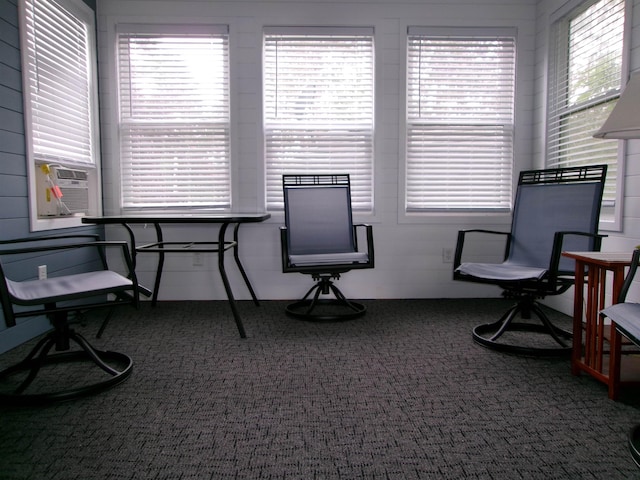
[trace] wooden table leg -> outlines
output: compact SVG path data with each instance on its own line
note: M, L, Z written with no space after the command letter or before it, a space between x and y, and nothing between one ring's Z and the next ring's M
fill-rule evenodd
M574 288L574 306L573 329L573 341L571 367L571 371L573 375L578 375L580 372L579 364L581 363L583 344L582 346L583 330L582 319L583 315L584 281L585 266L583 262L576 260L576 272Z

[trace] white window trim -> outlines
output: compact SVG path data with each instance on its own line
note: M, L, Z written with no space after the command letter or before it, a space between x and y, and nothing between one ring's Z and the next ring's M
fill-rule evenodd
M27 50L26 13L26 4L24 0L20 0L18 9L23 80L23 89L25 128L25 139L27 166L30 221L31 232L82 226L81 215L65 217L38 218L38 176L43 174L37 166L31 139L34 134L32 126L32 106L28 80L29 70ZM72 13L87 26L88 39L91 55L91 62L89 76L92 87L90 101L92 140L92 150L93 164L77 164L70 162L64 166L86 170L89 174L89 211L93 214L98 214L102 212L102 184L100 162L100 140L97 81L97 54L95 24L95 12L80 0L55 0L63 7Z

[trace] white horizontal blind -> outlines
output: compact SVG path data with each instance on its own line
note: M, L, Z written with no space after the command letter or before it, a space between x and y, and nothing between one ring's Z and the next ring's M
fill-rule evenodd
M267 209L283 209L282 174L304 174L347 173L351 175L352 203L354 211L371 211L373 207L373 136L374 114L374 59L373 28L339 29L308 28L301 30L274 27L264 30L264 99L266 163L266 187Z
M25 99L27 103L32 133L31 139L35 160L57 163L95 164L94 152L97 133L93 131L97 114L93 101L93 90L98 87L93 83L95 59L89 44L89 27L94 28L73 12L66 9L58 2L47 0L25 0L24 12L26 29L25 33L27 62L24 74L25 82Z
M506 210L511 207L513 154L516 41L514 32L499 30L445 32L440 29L410 27L408 33L407 70L407 132L406 211Z
M121 199L123 208L158 207L194 207L231 208L230 168L230 136L228 30L227 26L175 26L121 25L118 32L121 166Z
M603 213L615 207L617 167L619 141L596 139L592 136L602 125L615 105L621 90L625 12L625 0L599 0L554 24L550 68L547 166L552 167L578 166L606 163L608 167L607 178L603 200Z

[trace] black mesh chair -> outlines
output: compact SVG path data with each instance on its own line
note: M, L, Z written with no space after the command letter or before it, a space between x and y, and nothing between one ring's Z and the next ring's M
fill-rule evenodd
M123 382L130 375L133 363L130 357L122 353L97 350L82 336L71 328L72 323L81 321L83 314L89 310L106 308L110 317L113 307L122 304L138 305L139 290L127 243L100 241L98 235L62 235L54 236L11 240L0 242L0 297L5 322L8 328L15 327L18 319L46 315L54 328L43 337L23 360L0 371L0 405L36 405L71 399L99 392ZM74 265L82 264L82 273L67 272L41 280L26 278L19 261L34 257L40 262L57 263L63 272L71 257ZM105 249L119 249L129 276L127 277L108 269Z
M601 315L612 320L615 327L618 331L632 342L635 346L640 347L640 303L627 301L627 295L636 275L640 261L640 248L636 248L633 253L630 266L618 298L617 303L606 308L601 311ZM628 443L632 458L638 467L640 467L640 423L630 429L628 436ZM615 349L621 349L619 344Z
M285 226L281 227L282 269L284 273L295 272L311 275L316 283L301 300L287 306L286 311L292 316L306 320L325 321L345 320L359 317L367 311L363 304L347 299L332 281L339 279L341 274L354 269L374 268L374 254L372 226L363 224L353 224L349 174L334 175L283 175L285 215ZM366 237L366 250L358 250L358 233ZM328 295L332 293L335 298L321 298L320 295Z
M473 329L473 339L483 346L512 353L534 355L549 355L570 354L572 333L555 326L536 302L546 296L562 294L574 284L574 261L561 256L563 251L596 251L600 249L601 237L597 234L601 202L606 174L606 165L596 166L524 171L520 173L514 205L511 229L509 233L474 229L459 232L454 259L454 279L496 285L503 289L503 296L516 299L516 303L495 323L479 325ZM500 234L506 241L504 260L500 263L463 262L465 244L490 238ZM528 344L521 345L499 340L508 331L547 333L554 339L551 345ZM542 323L513 321L519 313L527 321L533 313ZM467 241L473 234L473 241Z

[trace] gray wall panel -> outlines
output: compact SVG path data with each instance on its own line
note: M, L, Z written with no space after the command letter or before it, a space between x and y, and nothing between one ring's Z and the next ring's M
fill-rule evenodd
M0 0L0 240L31 236L29 219L28 186L25 147L20 51L18 22L18 9L16 0ZM46 263L51 275L62 269L66 271L82 271L87 266L87 259L74 256L67 256L63 258L52 258L31 257L12 263L9 270L24 277L33 277L37 271L37 266ZM0 312L0 353L5 351L42 333L51 327L45 318L23 319L15 328L7 329ZM96 227L90 226L75 229L57 230L51 234L72 233L91 233L103 230ZM95 9L95 1L85 2ZM38 232L40 236L47 232Z

